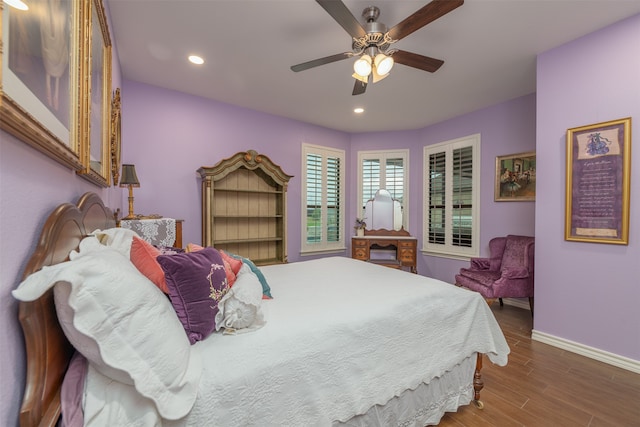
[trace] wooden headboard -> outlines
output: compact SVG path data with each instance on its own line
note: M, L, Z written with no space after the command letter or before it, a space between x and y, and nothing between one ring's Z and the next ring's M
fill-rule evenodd
M63 378L74 350L68 341L59 325L54 304L53 291L50 290L38 300L31 302L19 302L19 318L25 338L27 366L25 391L19 417L21 426L54 426L60 415L60 391ZM77 248L82 238L97 229L105 229L115 227L115 219L111 210L105 207L99 196L94 193L86 193L78 200L77 205L65 203L57 207L49 216L44 225L35 249L27 264L22 279L44 267L60 263L68 260L68 254Z

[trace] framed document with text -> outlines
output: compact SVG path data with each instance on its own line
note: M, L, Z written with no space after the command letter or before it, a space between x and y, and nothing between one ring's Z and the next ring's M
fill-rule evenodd
M631 148L631 117L602 123L568 129L567 134L565 240L628 245L629 225Z

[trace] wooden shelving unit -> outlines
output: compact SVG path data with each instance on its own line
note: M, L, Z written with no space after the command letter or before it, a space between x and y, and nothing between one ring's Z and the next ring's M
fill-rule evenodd
M288 182L292 176L288 175L265 155L250 150L246 152L240 152L229 158L219 162L214 166L197 169L202 181L202 246L211 246L246 257L261 265L287 262L286 237L286 195Z

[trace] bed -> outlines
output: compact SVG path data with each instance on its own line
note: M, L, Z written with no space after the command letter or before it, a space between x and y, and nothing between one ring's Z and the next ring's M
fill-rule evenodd
M344 257L330 257L316 260L261 267L259 273L269 286L274 298L260 300L261 327L239 331L222 329L196 339L180 330L184 337L165 343L181 315L166 308L170 299L154 286L140 285L163 320L173 322L170 327L149 322L148 328L133 328L118 322L113 333L137 333L131 340L141 339L156 346L144 357L177 367L166 382L160 373L158 380L119 363L122 356L100 347L107 368L114 368L114 374L89 360L83 383L82 408L86 425L113 425L120 424L180 426L201 425L351 425L436 425L444 413L474 402L480 408L481 373L483 354L497 365L506 365L509 349L500 328L481 295L429 278ZM87 348L69 343L69 322L61 319L58 289L75 289L74 279L68 279L71 286L56 285L41 292L42 296L29 298L17 291L31 278L54 272L74 254L79 258L93 240L96 230L111 230L116 224L112 213L95 193L86 193L76 204L66 203L54 210L46 221L36 247L25 268L24 280L14 294L20 300L19 317L25 336L27 363L26 384L20 415L21 426L55 425L61 416L61 388L71 360ZM113 270L110 258L101 252L97 267ZM118 381L123 369L133 381ZM183 359L166 363L174 352ZM150 332L153 327L163 327L159 334Z

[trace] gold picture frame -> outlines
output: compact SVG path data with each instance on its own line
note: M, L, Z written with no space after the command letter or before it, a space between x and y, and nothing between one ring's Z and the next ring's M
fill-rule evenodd
M495 170L494 201L534 201L536 194L536 152L521 153L496 157Z
M114 92L111 104L111 133L110 144L112 182L113 186L119 185L121 161L121 101L120 88L117 88Z
M4 2L0 2L0 14L2 30L2 39L0 77L0 128L54 160L74 170L79 170L82 166L80 155L82 110L80 105L84 95L81 90L84 41L82 34L83 28L83 7L81 2L46 2L23 11L9 6Z
M566 187L565 240L571 241L627 245L629 231L631 145L631 117L568 129L566 139Z
M111 120L111 42L104 8L102 0L83 0L85 4L85 19L88 24L86 28L88 41L85 52L86 85L83 112L85 130L81 148L81 158L84 167L78 172L82 177L99 186L106 187L110 186L111 171L110 125Z

